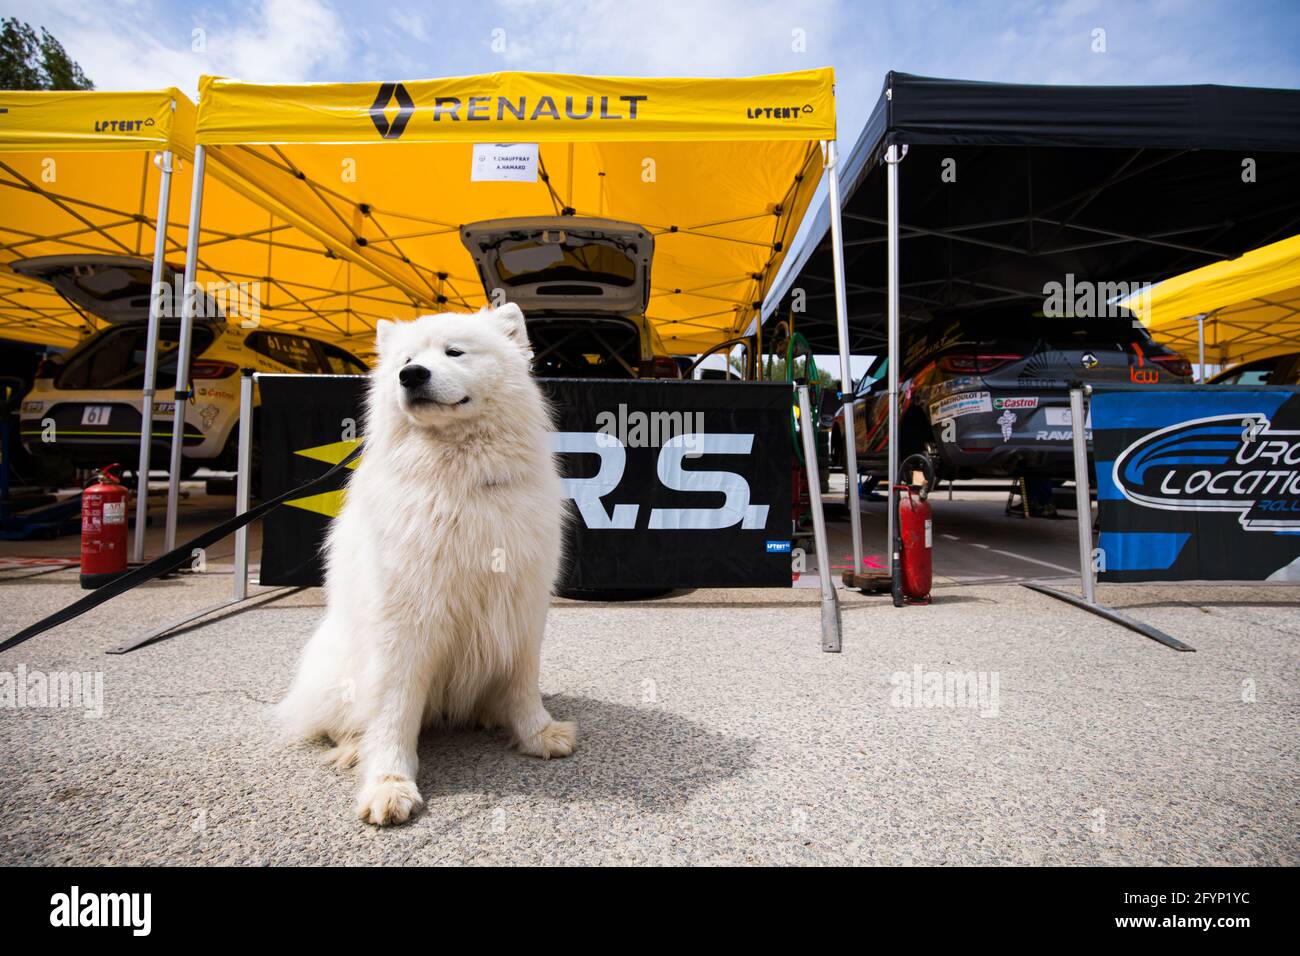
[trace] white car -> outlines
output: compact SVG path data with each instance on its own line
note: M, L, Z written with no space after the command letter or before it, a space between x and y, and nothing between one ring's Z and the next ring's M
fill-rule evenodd
M529 338L534 352L533 373L539 377L624 378L681 378L680 364L668 351L646 314L651 290L650 274L655 242L649 230L636 224L589 217L547 216L491 220L461 226L461 240L475 261L485 293L493 301L501 293L524 311Z
M14 271L49 283L79 310L93 313L111 324L62 357L46 360L19 409L22 443L32 454L60 456L85 469L118 462L132 472L138 462L151 263L137 258L93 255L61 255L11 262ZM261 373L367 374L367 364L339 346L301 334L242 328L221 318L195 320L191 339L190 398L185 402L182 471L187 477L201 467L232 471L236 463L240 369L248 368ZM176 367L180 319L160 321L151 460L152 468L167 468L173 426ZM168 266L164 279L173 284L176 272Z

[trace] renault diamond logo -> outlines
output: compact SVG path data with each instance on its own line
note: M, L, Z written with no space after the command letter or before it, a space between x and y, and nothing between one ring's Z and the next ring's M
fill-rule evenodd
M370 116L376 128L383 138L396 139L402 135L410 118L414 113L414 103L402 83L384 83L380 86L375 102L369 110ZM391 123L384 111L395 97L399 111Z

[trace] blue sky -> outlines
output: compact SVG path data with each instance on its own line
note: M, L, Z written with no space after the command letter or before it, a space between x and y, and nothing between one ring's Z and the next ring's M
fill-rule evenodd
M175 85L194 97L199 74L210 73L257 81L370 81L523 70L625 75L745 75L826 66L835 67L841 148L851 146L877 98L887 69L945 77L1019 82L1112 84L1203 83L1300 87L1300 4L1297 0L1104 2L1100 0L976 0L969 2L864 3L827 0L448 0L433 4L345 0L0 0L0 12L51 29L100 89L144 89ZM795 49L796 31L802 31L804 50ZM1104 31L1104 51L1098 51L1097 31Z

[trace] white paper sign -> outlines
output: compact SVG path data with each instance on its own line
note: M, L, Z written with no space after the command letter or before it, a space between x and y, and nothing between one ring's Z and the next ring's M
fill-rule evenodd
M534 143L498 143L494 144L474 144L471 181L476 182L536 182L538 178L538 145Z

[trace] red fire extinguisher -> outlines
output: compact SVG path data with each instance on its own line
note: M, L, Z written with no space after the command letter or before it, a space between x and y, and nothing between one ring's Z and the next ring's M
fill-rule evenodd
M82 521L80 582L83 589L95 589L107 583L127 570L127 510L128 490L121 484L117 472L121 465L113 464L96 473L95 482L83 490L82 497Z
M909 475L908 466L913 463L919 464L927 479L920 487L901 483L895 486L895 551L893 593L895 607L907 603L929 605L932 583L932 547L933 533L932 510L926 499L934 482L933 467L926 456L912 455L900 467L900 473Z

